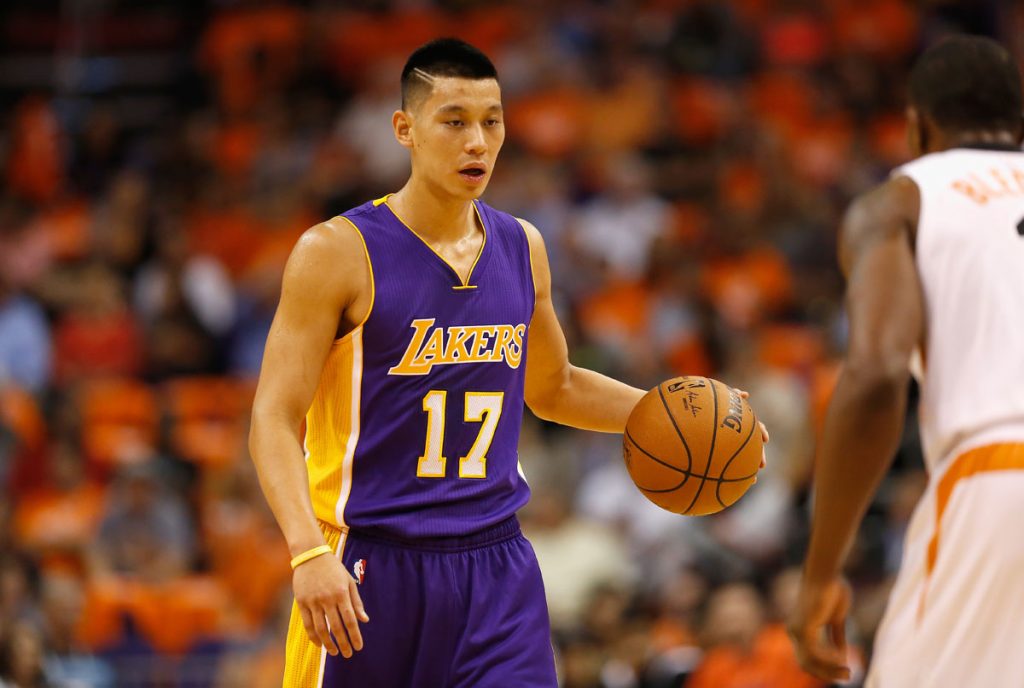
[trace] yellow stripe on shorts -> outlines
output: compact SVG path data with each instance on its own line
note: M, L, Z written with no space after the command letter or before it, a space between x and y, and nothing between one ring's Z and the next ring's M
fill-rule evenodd
M293 602L286 643L286 657L283 681L283 688L321 688L326 651L310 641L302 621L297 604ZM326 542L335 552L340 560L344 549L344 533L322 522L320 526L324 534Z

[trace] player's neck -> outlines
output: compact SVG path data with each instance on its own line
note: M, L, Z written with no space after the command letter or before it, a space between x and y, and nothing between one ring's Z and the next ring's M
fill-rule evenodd
M389 198L388 203L399 217L417 233L424 238L439 242L456 241L464 239L478 226L472 201L441 196L423 184L411 178L404 187Z
M975 130L977 131L952 132L946 135L942 141L940 150L962 147L981 146L1019 147L1019 142L1013 133L1007 131L993 130Z

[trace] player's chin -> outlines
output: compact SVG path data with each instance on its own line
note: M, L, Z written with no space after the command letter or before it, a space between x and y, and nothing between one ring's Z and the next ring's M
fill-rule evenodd
M458 182L455 186L457 196L466 200L474 200L480 197L486 189L490 180L490 174L482 175L477 179L469 179L464 175L459 174Z

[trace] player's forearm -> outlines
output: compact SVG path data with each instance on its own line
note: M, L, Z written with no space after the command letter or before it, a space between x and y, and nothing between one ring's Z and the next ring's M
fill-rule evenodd
M542 419L586 430L614 433L622 433L630 413L645 391L631 386L591 370L571 366L559 386L538 395L536 399L529 400L531 410Z
M848 366L841 375L828 410L815 468L814 491L814 511L811 537L805 568L805 578L812 583L829 580L839 573L863 516L879 483L887 471L898 445L904 421L908 375L904 373L889 373L870 368Z
M293 556L324 543L324 538L318 526L313 510L308 487L308 476L298 433L283 419L254 413L249 442L250 452L254 461L262 490L283 533Z

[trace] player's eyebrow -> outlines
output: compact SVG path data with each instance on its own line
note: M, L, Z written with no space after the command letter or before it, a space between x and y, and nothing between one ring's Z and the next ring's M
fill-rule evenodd
M467 109L465 106L458 104L451 104L440 107L437 112L440 114L457 113L467 112ZM500 104L493 104L486 109L487 113L500 113L504 110Z
M468 110L467 107L456 102L449 105L441 105L437 110L438 113L464 113ZM498 113L502 112L502 106L498 103L496 103L487 107L487 113Z

